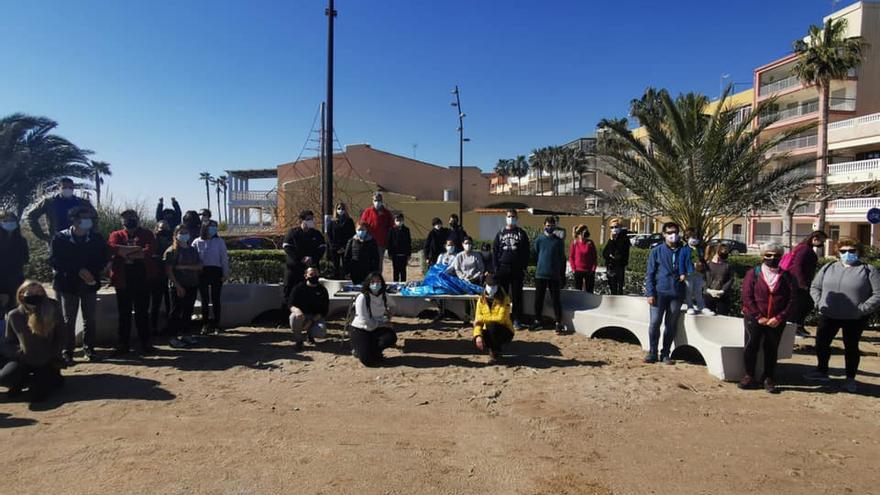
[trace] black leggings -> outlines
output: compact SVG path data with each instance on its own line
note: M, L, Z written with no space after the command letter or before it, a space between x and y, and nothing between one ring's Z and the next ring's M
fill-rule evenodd
M543 308L545 295L548 288L550 292L556 323L561 322L562 318L560 287L560 280L539 279L535 279L535 294L534 309L535 321L541 321L543 313Z
M380 362L382 358L382 351L387 348L393 347L396 343L397 337L393 329L386 327L381 327L371 331L361 329L353 327L350 330L350 339L351 345L361 363L366 366L374 366Z
M757 319L746 316L744 320L745 335L744 362L746 372L750 377L755 377L758 352L763 348L764 356L764 378L774 379L777 361L779 344L784 328L784 323L776 328L758 324Z
M185 293L183 297L179 297L175 289L170 289L173 294L172 299L171 311L169 317L169 335L174 336L180 336L189 333L192 325L192 318L196 296L199 288L195 287L184 287Z
M164 302L166 315L170 318L171 312L171 306L170 295L168 287L168 279L164 276L160 276L150 284L150 325L153 333L157 333L158 329L159 316L162 305Z
M514 321L520 321L523 311L523 298L524 270L510 265L501 264L496 270L496 279L500 287L511 296L512 304L512 316Z
M128 350L130 345L130 339L132 320L132 310L134 310L135 325L142 348L149 348L151 338L149 324L149 300L150 296L149 289L142 280L135 283L131 283L123 290L117 289L116 294L119 318L118 323L118 340L117 349L122 350Z
M843 336L846 377L853 380L857 373L860 360L859 343L865 324L864 319L848 320L833 319L821 315L817 326L816 343L816 351L819 371L827 374L831 352L831 343L841 328L843 332Z
M38 367L31 366L15 361L10 361L0 368L0 386L5 386L11 390L16 389L20 390L24 388L30 388L32 399L39 400L45 397L53 387L59 386L63 381L63 379L58 368L51 363Z
M203 324L211 325L215 327L219 327L221 312L221 303L222 281L223 273L221 267L213 266L205 266L201 274L199 291L201 303L201 309ZM213 310L213 319L209 319L209 299Z
M497 353L501 353L502 347L513 340L513 331L506 326L498 323L489 323L484 327L481 335L486 349L491 350Z
M574 271L574 288L577 290L581 290L586 292L593 293L595 286L595 272Z
M393 280L396 282L405 282L407 277L406 270L409 257L405 255L392 255L393 275Z
M608 267L606 266L606 275L610 293L613 295L622 295L624 291L625 281L625 266L618 266Z
M707 308L719 315L729 315L731 307L731 303L730 296L726 294L719 298L717 298L706 293L704 296L704 301L706 308Z

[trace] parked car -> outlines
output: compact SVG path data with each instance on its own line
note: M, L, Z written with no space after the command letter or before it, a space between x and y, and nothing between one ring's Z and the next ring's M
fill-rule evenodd
M746 244L740 241L729 239L713 239L708 242L708 246L724 245L728 247L729 253L733 255L746 254L747 252L747 248Z
M640 234L635 237L632 245L637 248L648 249L653 247L665 241L662 233L654 233L652 234Z

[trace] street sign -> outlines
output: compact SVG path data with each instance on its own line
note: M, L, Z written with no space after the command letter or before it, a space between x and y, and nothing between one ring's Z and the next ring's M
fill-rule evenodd
M868 210L866 217L869 223L876 224L880 223L880 208L872 208Z

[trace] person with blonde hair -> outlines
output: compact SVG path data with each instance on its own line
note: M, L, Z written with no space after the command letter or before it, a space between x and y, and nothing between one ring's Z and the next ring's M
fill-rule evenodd
M16 292L17 307L9 312L0 360L0 386L6 386L13 397L27 387L31 394L31 401L37 402L46 398L52 388L59 386L62 382L59 366L61 362L61 353L65 341L64 322L59 303L48 297L44 288L38 283L31 281L25 281Z
M15 292L24 279L23 269L29 260L29 249L27 241L22 236L18 218L11 210L0 210L0 331L2 331L2 323L6 313L16 307Z

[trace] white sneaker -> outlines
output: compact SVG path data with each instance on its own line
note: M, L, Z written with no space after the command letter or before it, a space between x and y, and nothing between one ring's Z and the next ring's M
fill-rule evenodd
M686 312L687 315L696 315L696 311L692 308L688 308Z
M703 308L701 311L702 314L708 316L715 316L716 314L715 312L707 308Z

